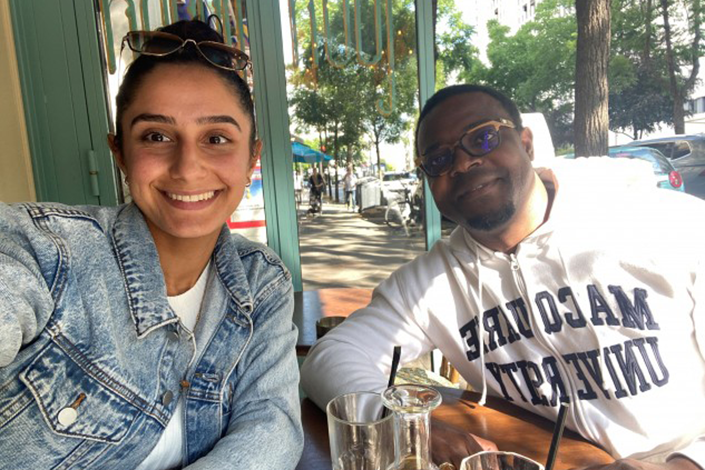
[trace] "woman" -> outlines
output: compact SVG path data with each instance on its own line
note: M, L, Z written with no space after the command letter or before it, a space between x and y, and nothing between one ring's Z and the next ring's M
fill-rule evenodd
M116 133L108 137L110 146L130 188L133 203L114 208L32 204L0 207L0 468L25 469L91 468L100 469L228 469L295 468L302 446L298 398L298 372L294 346L297 334L291 322L293 303L290 275L272 250L230 233L223 223L239 204L262 147L255 137L253 107L249 89L235 71L247 66L247 56L223 44L222 37L200 21L182 21L162 29L162 34L130 32L125 40L139 55L129 69L118 93Z

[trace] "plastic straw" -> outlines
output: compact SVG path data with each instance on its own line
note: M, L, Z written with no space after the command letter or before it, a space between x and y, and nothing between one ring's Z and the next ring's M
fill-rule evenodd
M396 377L397 371L399 364L401 352L401 346L394 346L392 361L390 375L388 383L388 387L393 386Z
M547 461L545 466L545 470L552 470L554 465L559 445L565 425L565 421L568 403L562 401L559 411L557 420L555 424Z
M397 371L399 364L401 352L401 346L396 345L398 346L394 346L392 360L390 375L388 383L388 387L393 386L396 377ZM382 419L388 415L389 409L385 407L382 413Z

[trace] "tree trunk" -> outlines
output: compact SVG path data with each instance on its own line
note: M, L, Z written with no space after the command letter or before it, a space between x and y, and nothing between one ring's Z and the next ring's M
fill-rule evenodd
M608 96L609 92L607 75L610 49L610 0L576 0L576 12L578 29L576 59L575 116L574 126L575 138L575 156L606 155L608 150L609 119L608 114Z
M381 180L383 176L383 173L381 167L380 143L378 138L375 138L375 146L377 157L377 171L379 179Z
M650 67L651 52L652 34L652 19L653 11L652 0L646 0L642 5L642 11L644 19L645 30L644 37L644 48L642 52L642 64L644 64L647 69Z

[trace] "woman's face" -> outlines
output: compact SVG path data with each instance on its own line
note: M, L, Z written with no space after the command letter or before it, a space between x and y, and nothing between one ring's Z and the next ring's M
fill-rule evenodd
M145 77L122 119L123 136L121 150L116 147L113 135L109 137L110 145L120 167L127 178L132 198L145 216L155 240L208 238L217 237L222 225L239 205L259 154L261 145L258 141L253 149L250 145L251 124L234 91L218 74L207 67L191 64L164 64L158 66Z

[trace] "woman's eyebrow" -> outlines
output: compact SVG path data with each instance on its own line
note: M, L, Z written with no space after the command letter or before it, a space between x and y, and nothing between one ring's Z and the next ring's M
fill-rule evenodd
M200 125L205 124L210 124L221 123L232 124L240 130L242 129L238 122L231 116L227 115L216 115L212 116L208 116L199 118L195 122Z
M144 121L149 122L153 122L171 124L175 124L175 119L171 117L163 115L157 114L142 113L135 117L131 122L131 127L132 127L139 122L143 122Z

